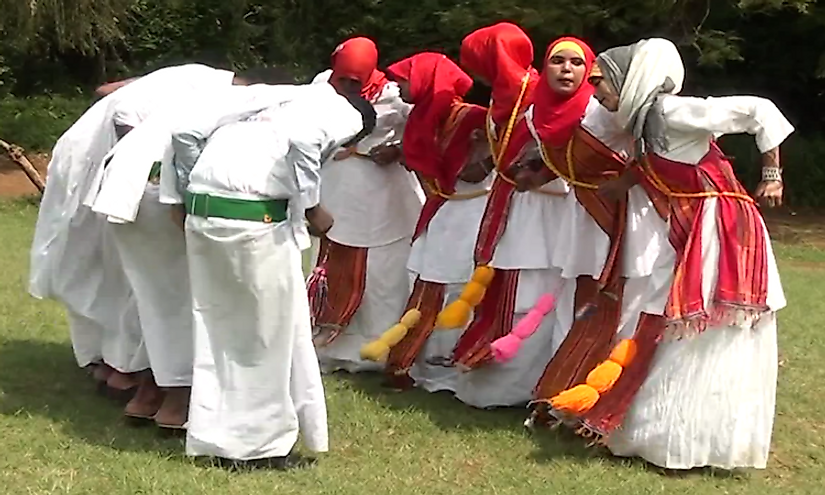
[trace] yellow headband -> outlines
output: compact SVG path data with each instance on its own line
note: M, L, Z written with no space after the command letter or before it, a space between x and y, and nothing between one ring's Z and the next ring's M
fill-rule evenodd
M604 77L598 63L594 63L592 67L591 71L588 77L588 79L596 78L600 78Z
M584 51L581 46L576 43L572 41L565 40L558 43L552 48L549 56L551 57L563 50L569 50L574 52L578 55L583 59L585 59Z

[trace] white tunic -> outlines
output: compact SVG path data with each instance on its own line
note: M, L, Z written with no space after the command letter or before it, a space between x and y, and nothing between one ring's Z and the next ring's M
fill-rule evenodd
M189 177L189 192L249 200L286 199L290 204L287 221L270 224L237 220L187 216L187 239L195 323L195 362L186 451L190 455L248 460L288 455L301 432L308 449L319 452L328 451L326 409L318 362L313 350L308 305L301 268L299 240L304 234L303 211L319 203L320 164L327 155L362 128L361 115L328 85L318 85L310 95L271 111L263 112L249 120L224 125L213 132L203 132L202 122L220 122L203 115L193 115L193 125L179 129L174 143L184 156L197 157L199 140L192 136L211 136Z
M327 160L322 169L321 202L336 220L328 236L331 240L347 246L368 248L383 246L411 236L423 202L423 191L415 176L397 163L386 166L380 166L369 160L357 156L338 161L331 159ZM366 154L376 146L400 140L411 106L401 100L399 87L394 83L388 83L378 97L372 102L377 115L376 129L357 145L357 152ZM327 71L316 77L315 84L327 80L331 71Z
M776 312L786 304L767 230L762 226L768 249L768 305L771 309L754 322L744 322L744 326L711 326L698 336L677 341L666 341L660 344L648 377L639 392L621 428L610 436L608 445L614 454L622 456L639 456L656 465L672 469L712 466L727 469L742 467L765 468L769 452L774 413L777 371ZM746 133L755 135L757 146L762 153L775 148L794 130L772 102L754 97L698 98L666 96L663 101L669 150L653 150L665 159L696 165L708 152L711 139L725 134ZM716 215L717 199L705 199L702 222L703 290L706 303L711 301L718 274L719 241ZM649 289L654 296L643 310L655 314L663 314L676 260L671 251L663 250L655 265Z
M151 163L172 159L173 152L171 144L171 129L176 119L193 111L196 105L203 106L205 101L222 100L222 105L229 105L229 95L245 95L239 99L238 110L252 112L265 106L279 104L298 92L294 87L273 87L267 86L231 87L231 79L226 79L223 87L206 86L188 94L178 94L178 101L155 113L124 137L113 149L102 186L94 205L94 210L117 220L110 228L118 247L121 260L136 296L142 331L155 380L160 387L190 386L194 346L191 312L191 298L184 235L172 221L169 207L159 203L160 186L146 182ZM179 77L201 77L200 71L191 74L184 71ZM124 106L132 109L135 105L117 104L116 112ZM247 110L243 105L248 99L253 110ZM193 87L199 80L190 80Z
M368 248L366 282L362 302L346 329L330 344L318 349L324 371L343 369L353 372L381 368L378 364L360 359L361 347L377 338L395 322L403 310L411 289L411 279L406 267L410 251L411 237L424 200L423 191L415 176L397 163L381 167L370 160L354 156L343 160L327 159L322 169L321 204L334 217L334 225L328 234L329 239L350 247ZM411 106L402 101L397 83L388 83L373 102L377 117L375 130L357 145L357 152L366 154L374 147L400 140ZM328 80L331 70L316 76L315 85Z

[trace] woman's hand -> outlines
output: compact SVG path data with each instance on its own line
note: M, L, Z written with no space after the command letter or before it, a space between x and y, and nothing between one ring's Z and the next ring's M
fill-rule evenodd
M401 146L385 144L381 144L371 149L369 153L371 159L379 165L385 166L397 162L401 156Z
M758 203L762 206L772 208L782 206L783 202L784 186L783 181L762 181L757 186L754 196Z
M601 184L598 189L598 194L609 200L617 202L625 198L628 192L634 185L638 183L638 178L636 174L632 169L628 169L620 176L618 178L607 181Z
M334 223L333 218L328 212L319 205L317 206L306 210L305 215L308 222L309 223L308 230L310 234L316 237L323 237L332 227Z
M782 179L782 169L780 165L779 152L778 147L765 152L762 156L763 167L762 170L762 180L758 185L755 191L754 196L760 205L771 208L781 206L783 202L784 186Z
M184 205L172 205L170 210L170 214L172 221L182 230L180 231L185 231L185 225L186 211Z
M468 163L464 166L459 175L459 180L470 183L478 183L483 182L493 169L492 158L488 158L485 160Z

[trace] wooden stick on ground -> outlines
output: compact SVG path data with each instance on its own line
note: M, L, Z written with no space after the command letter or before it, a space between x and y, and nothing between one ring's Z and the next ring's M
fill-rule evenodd
M23 170L30 180L42 195L45 189L45 183L44 181L36 169L26 157L23 149L19 146L0 140L0 145L8 154L11 159Z

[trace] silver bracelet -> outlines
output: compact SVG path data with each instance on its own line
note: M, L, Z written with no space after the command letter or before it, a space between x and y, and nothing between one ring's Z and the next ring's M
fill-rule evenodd
M783 182L782 175L782 170L778 167L772 166L762 167L762 182Z

